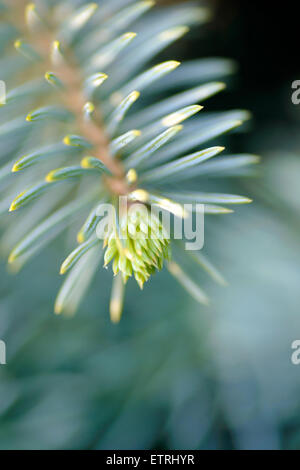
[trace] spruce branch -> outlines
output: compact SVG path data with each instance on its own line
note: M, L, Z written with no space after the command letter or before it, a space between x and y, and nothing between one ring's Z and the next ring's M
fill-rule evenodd
M202 203L206 214L226 214L233 211L222 205L249 203L249 198L229 194L191 191L188 182L197 176L205 180L206 176L243 174L249 165L259 160L254 155L219 155L225 148L214 143L219 137L240 127L250 116L248 112L241 110L211 113L203 112L203 102L223 90L225 85L221 79L235 71L235 65L227 59L204 59L183 63L173 60L152 63L153 59L171 44L187 34L193 25L208 21L211 12L198 5L171 6L156 13L153 0L124 0L121 7L117 0L106 2L39 0L35 3L14 0L7 3L0 22L11 25L13 38L4 38L2 68L9 87L6 105L0 109L1 158L5 163L0 169L0 192L3 196L0 211L7 227L2 239L2 250L10 250L9 263L15 270L19 269L58 235L72 225L75 219L84 215L86 220L77 234L77 244L61 264L60 273L66 277L55 303L55 313L71 313L76 310L103 258L105 267L111 265L114 276L110 309L112 322L117 322L121 317L126 282L133 276L140 287L166 264L170 272L198 302L208 304L207 296L177 260L177 252L182 249L170 239L162 222L149 209L153 206L183 220L190 216L184 206L185 202ZM101 207L108 202L116 209L112 225L100 244L98 229L102 220ZM185 254L187 262L202 268L218 282L223 279L216 268L204 257ZM143 207L144 212L129 213L120 207L119 196L127 196L126 209ZM202 148L208 142L214 145ZM16 226L20 229L16 238Z

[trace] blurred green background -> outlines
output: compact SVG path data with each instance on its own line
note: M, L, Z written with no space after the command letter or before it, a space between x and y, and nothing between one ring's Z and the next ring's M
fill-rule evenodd
M248 108L255 116L248 132L229 137L232 151L257 153L263 157L257 177L220 181L223 189L254 197L254 204L236 209L235 214L210 218L206 225L205 253L209 254L229 282L229 287L216 286L203 276L202 283L213 301L208 309L197 305L165 271L152 279L141 293L132 282L128 290L123 318L120 326L110 325L107 309L110 287L110 274L101 269L77 315L72 318L55 317L52 312L54 299L61 280L57 274L64 241L56 242L17 276L8 275L4 261L1 265L0 306L0 337L7 343L7 365L0 367L0 449L300 449L300 367L291 364L291 342L300 338L300 251L299 242L300 108L291 104L291 81L300 78L300 66L296 53L296 14L292 2L285 2L285 8L256 1L221 0L211 2L216 10L215 18L207 27L192 32L186 40L165 52L166 57L185 58L219 56L235 58L241 69L226 93L206 103L206 109ZM278 34L283 24L288 26L289 34Z

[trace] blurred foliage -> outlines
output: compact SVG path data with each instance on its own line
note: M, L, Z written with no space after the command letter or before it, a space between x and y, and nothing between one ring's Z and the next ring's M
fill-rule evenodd
M295 204L296 194L290 197L290 175L300 171L300 160L288 154L283 161L282 156L272 159L265 169L266 179L246 185L262 194L254 205L217 224L221 228L207 235L207 245L217 247L215 258L226 273L230 286L222 288L210 284L206 286L214 300L210 308L200 308L179 289L174 289L172 281L166 273L152 281L142 294L134 286L129 294L121 327L111 326L105 314L106 293L99 302L99 291L108 292L109 277L100 273L94 284L93 291L78 315L70 319L53 318L51 311L51 297L55 296L56 268L53 253L57 248L54 244L46 259L52 268L44 272L45 258L37 260L33 268L28 268L14 282L2 273L0 337L5 338L8 346L8 365L0 368L1 380L0 448L97 448L101 449L152 448L274 448L299 446L298 418L300 378L297 367L290 363L291 344L300 328L299 308L300 254L298 239L299 205ZM279 177L282 191L273 195Z

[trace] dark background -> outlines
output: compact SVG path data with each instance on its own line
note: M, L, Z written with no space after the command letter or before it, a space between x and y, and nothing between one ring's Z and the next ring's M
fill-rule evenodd
M210 33L203 39L205 54L229 57L234 58L239 65L239 82L237 88L230 98L232 105L252 110L255 119L255 123L261 134L273 127L277 128L282 126L286 132L291 132L291 139L297 131L299 123L299 112L290 102L292 80L300 78L299 33L300 3L295 1L275 2L253 0L249 1L237 0L211 0L215 7L215 18L208 28ZM262 150L276 150L278 143L278 138L275 133L273 145L268 142L268 148L261 141Z

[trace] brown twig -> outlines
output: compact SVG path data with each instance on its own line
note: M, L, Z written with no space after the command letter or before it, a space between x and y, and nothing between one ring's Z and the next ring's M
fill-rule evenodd
M128 186L126 182L124 168L120 161L112 157L109 151L109 139L106 133L100 110L95 109L92 119L86 120L83 109L88 100L83 93L83 81L80 73L80 69L69 47L64 50L64 60L56 66L51 61L51 50L53 46L53 42L58 38L55 35L55 25L46 28L37 32L32 32L24 31L24 9L27 3L22 0L14 0L18 5L16 6L18 22L23 33L28 42L33 42L37 48L43 60L44 73L51 70L65 85L61 98L64 105L67 109L73 113L76 118L76 125L79 133L89 141L93 147L92 151L95 157L99 158L110 171L114 177L109 178L105 178L109 190L118 194L124 194L128 193Z

